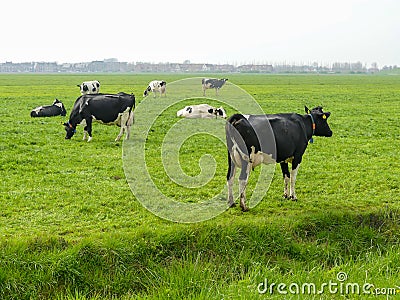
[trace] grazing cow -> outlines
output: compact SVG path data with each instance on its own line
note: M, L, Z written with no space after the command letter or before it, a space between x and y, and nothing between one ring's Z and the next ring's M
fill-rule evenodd
M80 91L82 95L89 94L98 94L100 90L100 82L96 80L92 81L87 81L82 83L82 84L76 86L80 87Z
M216 117L226 118L226 114L224 109L223 108L223 107L216 108L211 106L207 104L201 104L199 105L195 105L187 106L177 112L177 116L179 117L194 118L218 118Z
M221 87L229 80L225 78L221 79L215 79L203 78L202 80L203 96L205 96L205 93L206 89L210 89L214 88L216 91L216 95L218 95L218 92Z
M226 135L228 150L228 171L227 175L228 195L228 202L230 207L235 206L232 188L236 167L242 168L239 178L240 205L243 211L247 211L245 192L250 170L261 164L280 163L284 179L284 197L296 200L295 187L296 175L309 141L312 141L312 135L319 136L332 137L332 132L327 122L328 117L330 116L330 112L323 112L322 107L317 107L311 110L306 107L305 108L307 114L301 115L293 113L265 115L248 115L236 114L230 117L226 125ZM292 169L289 171L288 163L292 163ZM290 183L290 195L288 190Z
M82 95L76 100L68 122L63 124L65 126L66 134L65 139L70 139L76 131L76 126L82 122L87 124L84 128L84 141L86 138L86 133L89 135L88 142L92 140L92 120L94 120L107 125L116 125L122 127L115 141L118 141L126 130L126 139L129 139L130 133L130 128L134 120L133 108L135 107L135 95L122 93L114 94Z
M154 80L152 81L151 81L146 89L143 94L143 97L145 97L151 92L153 92L154 98L156 97L156 93L159 92L160 96L161 97L163 93L166 97L166 81Z
M61 115L61 116L65 116L67 112L62 102L57 99L55 99L52 105L42 106L40 106L32 110L30 114L31 117L49 117Z

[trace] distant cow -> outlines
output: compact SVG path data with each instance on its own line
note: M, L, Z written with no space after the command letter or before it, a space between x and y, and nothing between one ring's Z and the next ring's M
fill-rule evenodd
M228 151L228 171L227 175L228 195L228 202L230 207L235 206L232 188L236 167L241 168L239 179L240 204L243 211L248 210L245 203L246 198L245 193L250 170L261 164L280 163L284 179L284 197L296 200L295 185L298 169L307 146L313 135L318 136L332 137L332 132L327 122L328 117L330 116L330 112L323 112L322 107L317 107L311 110L305 107L307 114L303 115L292 113L265 115L248 115L236 114L230 117L225 126ZM288 163L292 163L292 168L289 173ZM289 182L290 184L290 195L289 192Z
M157 91L160 95L160 97L161 97L163 93L166 97L166 81L160 80L155 80L151 81L146 89L143 94L143 97L146 97L152 91L155 98L156 96Z
M122 127L115 141L118 141L122 136L125 130L126 134L126 139L129 139L130 133L130 128L134 120L133 108L135 107L135 95L122 93L114 94L82 95L76 100L68 122L64 124L66 132L65 139L70 139L76 131L77 124L86 123L84 130L84 141L86 138L86 133L89 135L88 142L92 140L92 120L94 120L107 125L116 125Z
M187 106L177 112L177 116L179 117L192 118L218 118L216 117L226 118L226 114L224 109L222 107L216 108L211 106L207 104L202 104L198 105L195 105Z
M82 95L89 94L98 94L100 91L100 82L96 80L92 81L87 81L82 83L82 84L76 86L80 87L80 91Z
M216 95L218 95L219 89L221 89L228 79L225 78L221 79L215 79L203 78L202 80L203 96L205 96L205 93L206 89L210 89L214 88L216 91Z
M62 102L57 99L55 99L52 105L42 106L40 106L32 110L30 114L31 117L49 117L61 115L59 116L65 116L67 112Z

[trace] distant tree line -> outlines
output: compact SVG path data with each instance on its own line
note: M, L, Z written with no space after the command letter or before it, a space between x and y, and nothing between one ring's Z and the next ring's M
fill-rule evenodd
M15 63L11 62L0 63L0 73L81 73L100 72L123 73L202 73L232 73L236 72L241 73L348 73L346 74L376 73L389 70L396 71L400 69L396 66L385 66L380 69L376 63L372 63L370 67L360 62L350 63L346 63L338 62L326 65L317 62L304 64L289 63L265 64L256 64L254 63L237 65L229 64L219 64L191 63L187 60L182 63L160 63L138 62L132 63L124 62L120 62L116 59L107 59L100 61L96 61L76 63L36 62Z

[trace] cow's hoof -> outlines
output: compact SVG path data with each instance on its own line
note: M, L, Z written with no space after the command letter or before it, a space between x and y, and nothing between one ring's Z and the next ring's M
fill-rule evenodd
M236 207L236 203L232 202L234 203L230 203L229 205L229 209L230 208Z
M288 199L289 198L287 194L283 194L283 196L281 196L285 199Z
M290 196L289 199L293 201L297 201L297 197L294 196Z
M241 208L242 212L246 212L249 211L249 208L245 206L243 207L242 205Z

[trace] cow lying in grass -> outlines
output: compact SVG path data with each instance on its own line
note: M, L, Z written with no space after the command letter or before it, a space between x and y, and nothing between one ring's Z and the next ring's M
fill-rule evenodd
M57 99L55 99L52 105L42 106L40 106L34 109L30 112L30 116L33 117L49 117L61 115L59 116L65 116L67 112L62 102Z
M209 105L207 104L202 104L198 105L195 105L187 106L177 112L177 116L179 117L192 118L218 118L216 117L226 118L226 114L225 110L221 107L217 108Z

